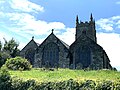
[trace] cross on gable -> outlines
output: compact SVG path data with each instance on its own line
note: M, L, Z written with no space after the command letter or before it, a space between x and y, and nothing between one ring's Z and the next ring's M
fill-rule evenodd
M52 29L52 34L54 30L55 29Z

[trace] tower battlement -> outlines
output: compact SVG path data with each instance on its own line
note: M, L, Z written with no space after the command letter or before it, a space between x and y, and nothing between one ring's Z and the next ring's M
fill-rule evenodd
M76 20L76 39L84 32L85 32L87 36L91 39L96 42L96 36L95 23L95 19L94 21L91 13L90 20L91 21L86 21L84 22L80 21L80 23L77 15Z

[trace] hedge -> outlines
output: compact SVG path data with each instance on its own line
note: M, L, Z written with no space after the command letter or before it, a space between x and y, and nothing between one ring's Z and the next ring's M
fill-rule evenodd
M39 80L39 82L37 82L34 80L27 80L25 81L20 78L12 77L12 79L8 71L4 70L0 70L0 90L120 90L120 81L118 80L119 81L105 80L99 80L95 81L93 80L89 80L79 81L79 82L72 79L66 80L67 81L53 82L41 82L41 84Z

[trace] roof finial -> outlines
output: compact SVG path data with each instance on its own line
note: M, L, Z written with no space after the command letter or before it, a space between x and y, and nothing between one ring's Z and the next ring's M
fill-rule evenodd
M34 36L32 36L32 40L34 40Z
M93 21L93 17L91 12L90 20Z
M52 29L52 34L54 30L55 29Z

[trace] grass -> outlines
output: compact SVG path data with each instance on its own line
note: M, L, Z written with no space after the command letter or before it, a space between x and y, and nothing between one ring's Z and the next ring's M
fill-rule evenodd
M116 81L120 81L120 72L108 70L99 70L95 71L95 70L90 71L78 70L63 69L59 69L54 71L44 71L40 69L33 69L29 71L11 71L11 70L9 71L11 76L13 77L16 76L23 79L24 80L33 79L39 82L47 82L45 81L57 82L70 79L73 79L79 82L79 81L83 80L81 81L86 80L96 80L94 81L101 80L109 80Z

